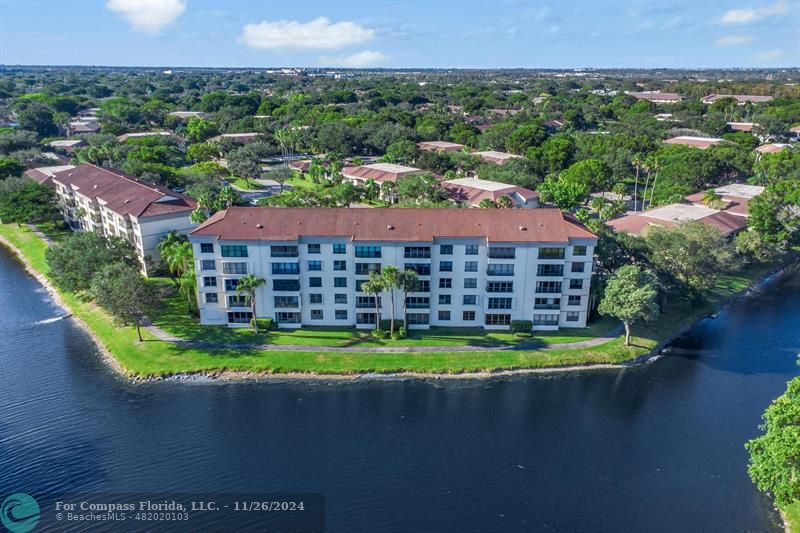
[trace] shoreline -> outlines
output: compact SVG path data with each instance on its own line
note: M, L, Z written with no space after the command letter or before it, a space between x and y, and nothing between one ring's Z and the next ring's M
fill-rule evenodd
M664 356L663 352L672 342L690 330L709 315L698 317L663 340L647 353L621 363L589 363L585 365L574 365L503 369L474 372L428 373L407 371L386 373L338 373L246 371L233 371L229 370L184 372L161 376L139 376L128 371L123 367L88 324L74 313L45 275L36 270L22 251L1 234L0 243L8 249L22 265L27 274L33 277L46 291L55 305L65 312L64 318L71 318L92 340L102 361L116 375L136 384L167 381L180 382L217 383L288 381L327 381L350 382L409 379L432 380L482 380L525 375L591 371L596 370L616 370L638 366L657 361ZM756 278L744 289L732 295L718 305L715 313L720 312L736 300L748 294L760 286L773 276L800 262L800 258L782 265Z

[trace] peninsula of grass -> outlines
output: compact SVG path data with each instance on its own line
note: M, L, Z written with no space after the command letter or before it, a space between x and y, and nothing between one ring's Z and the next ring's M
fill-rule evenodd
M800 500L787 507L783 511L786 521L786 529L787 533L796 533L800 532Z
M58 292L64 303L74 315L88 326L96 338L130 377L156 377L187 373L214 373L225 372L336 374L388 373L409 372L425 374L449 374L503 370L624 363L646 354L699 318L712 312L733 295L745 289L755 280L779 265L754 265L736 274L720 277L714 290L702 307L694 308L683 302L671 304L656 322L646 327L635 327L631 346L625 347L621 336L591 348L559 348L553 345L603 334L603 330L614 323L600 320L589 330L558 331L548 335L537 333L534 338L519 340L504 332L484 332L447 329L415 332L403 343L372 339L367 332L323 328L262 332L257 336L248 330L200 326L188 314L178 298L167 298L163 309L153 317L154 322L167 331L184 339L205 342L210 346L202 348L160 340L143 329L144 342L137 342L134 327L117 325L108 314L91 302L86 302L69 292ZM47 244L28 228L3 223L0 227L0 235L16 249L32 269L47 277L47 266L44 255ZM366 351L328 352L314 351L314 345L363 347L386 345L491 346L499 348L479 351L392 352L370 352ZM258 344L306 344L308 350L259 349ZM552 345L547 349L508 349L510 342L525 342L535 346L536 341ZM252 344L252 347L220 348L224 344ZM155 283L170 283L163 279Z

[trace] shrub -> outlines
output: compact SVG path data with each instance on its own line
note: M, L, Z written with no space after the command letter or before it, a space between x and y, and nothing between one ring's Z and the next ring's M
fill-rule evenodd
M258 326L259 331L264 331L277 329L277 325L273 319L269 317L265 318L251 319L250 323L251 329L254 325L254 321L257 320Z
M532 329L533 325L531 320L511 320L510 331L515 334L524 333L530 333Z
M402 339L407 337L407 331L405 327L400 327L397 332L398 333L398 337Z
M380 324L380 330L389 330L391 321L390 319L381 319ZM395 319L395 330L404 327L404 321L401 319Z
M375 338L381 339L385 339L389 337L389 331L387 330L383 330L379 329L373 331L372 334Z

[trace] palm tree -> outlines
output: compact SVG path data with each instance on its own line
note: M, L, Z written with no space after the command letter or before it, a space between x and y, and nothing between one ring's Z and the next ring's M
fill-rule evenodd
M218 197L220 202L224 204L226 208L230 208L238 199L238 195L231 186L224 186L220 191Z
M190 221L194 223L199 224L203 222L208 218L205 212L199 208L194 210L190 214Z
M513 206L513 202L510 197L504 195L499 197L496 201L496 206L499 208L507 209L508 208L512 208Z
M375 326L376 331L380 329L380 313L379 296L384 290L384 283L381 275L374 271L369 273L369 278L362 285L363 292L373 295L374 298L376 315Z
M635 169L635 174L634 197L634 212L638 211L638 184L640 173L641 168L644 161L642 155L637 153L632 156L631 162Z
M256 289L262 285L263 285L267 282L262 278L258 278L252 274L248 274L239 279L236 289L237 296L243 294L245 295L246 302L250 305L252 314L252 322L253 330L256 334L258 331L258 326L256 314Z
M653 183L651 188L651 192L649 205L652 206L653 201L659 172L661 167L661 163L658 158L654 158L653 164L654 170L654 176Z
M703 203L707 206L716 209L720 208L723 202L723 199L714 189L710 189L705 191L703 197Z
M497 207L494 201L489 198L484 198L479 202L479 206L478 207L482 209L489 209Z
M403 324L406 329L408 329L407 313L407 303L408 293L417 291L419 288L419 277L416 271L408 269L401 272L398 282L398 288L400 288L403 294Z
M391 305L390 309L391 313L390 318L390 334L393 334L395 322L395 289L400 285L401 273L397 267L393 265L388 265L382 269L381 278L384 290L388 291L390 295Z
M179 245L187 240L186 236L173 230L171 231L158 242L157 248L162 261L167 265L170 276L176 286L180 287L180 284L171 265L173 264L173 258Z
M371 178L365 182L364 188L366 197L369 201L373 201L377 199L377 196L379 191L379 187L377 183Z

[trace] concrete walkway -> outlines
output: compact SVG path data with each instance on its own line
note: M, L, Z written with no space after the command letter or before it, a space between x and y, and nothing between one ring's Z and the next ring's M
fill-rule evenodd
M551 344L537 341L519 343L512 346L369 346L362 347L356 346L332 346L273 344L223 343L188 341L175 336L151 324L144 327L153 335L162 341L174 343L179 346L190 348L217 349L255 349L269 351L323 352L332 353L396 353L475 352L549 350L593 347L616 339L623 332L623 325L618 326L603 336L576 342Z

